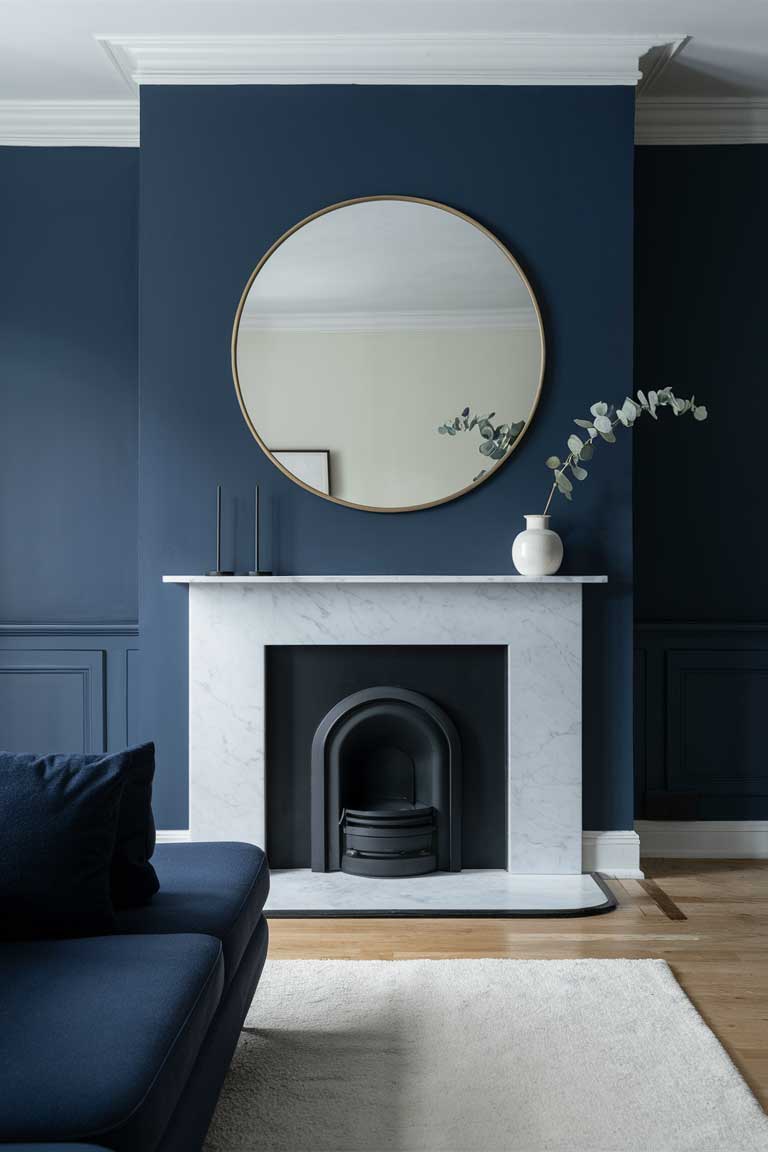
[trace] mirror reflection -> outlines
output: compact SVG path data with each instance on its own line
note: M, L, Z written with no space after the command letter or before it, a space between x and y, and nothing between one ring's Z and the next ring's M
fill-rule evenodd
M518 444L534 412L542 381L544 349L539 312L529 285L510 253L476 222L445 207L411 199L379 198L338 205L302 223L280 240L259 264L240 302L233 338L233 371L243 414L260 445L292 478L332 500L381 511L407 510L452 499L502 466Z

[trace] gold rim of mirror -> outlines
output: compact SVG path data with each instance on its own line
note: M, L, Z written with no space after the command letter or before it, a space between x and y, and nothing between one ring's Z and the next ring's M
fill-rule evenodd
M538 406L543 385L545 366L545 342L543 321L537 298L525 273L516 258L495 234L469 215L444 203L419 197L403 195L374 195L354 198L335 203L321 209L302 219L281 235L260 259L247 281L239 302L235 316L231 342L231 363L236 394L243 417L255 440L272 464L293 482L307 491L327 501L346 507L377 513L413 512L438 506L457 499L482 485L507 463L524 438ZM239 379L237 363L237 342L241 318L249 291L262 268L283 243L303 227L322 216L349 206L378 201L396 201L426 205L451 214L469 223L493 242L515 268L529 294L535 313L538 327L541 359L539 378L533 402L525 426L503 459L499 461L481 477L458 491L436 500L411 506L381 507L361 504L325 493L304 482L278 461L260 436L246 407Z

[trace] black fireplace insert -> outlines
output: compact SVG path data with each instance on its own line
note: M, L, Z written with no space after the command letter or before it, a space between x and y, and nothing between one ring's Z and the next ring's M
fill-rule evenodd
M454 871L461 870L461 744L455 724L438 704L418 692L384 685L353 693L331 708L317 727L312 746L311 789L311 862L313 871L342 871L363 876L394 877L421 875L437 870Z

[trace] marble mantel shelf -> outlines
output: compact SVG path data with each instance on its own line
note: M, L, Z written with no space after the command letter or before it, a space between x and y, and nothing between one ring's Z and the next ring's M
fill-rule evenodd
M294 575L260 576L237 575L232 576L180 575L163 575L163 582L170 584L221 584L225 585L246 584L280 584L301 583L340 584L344 583L361 584L460 584L516 583L529 584L537 583L560 584L602 584L607 582L607 575L560 575L537 577L505 574L491 575Z

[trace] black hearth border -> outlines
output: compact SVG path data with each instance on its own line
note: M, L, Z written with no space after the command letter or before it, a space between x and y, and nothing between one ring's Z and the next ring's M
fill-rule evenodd
M588 873L607 898L601 905L570 909L524 910L489 910L443 910L430 908L423 910L350 910L265 910L264 915L269 919L418 919L464 918L471 919L532 919L585 917L604 914L615 910L619 904L613 892L599 873ZM384 879L383 883L392 882Z

